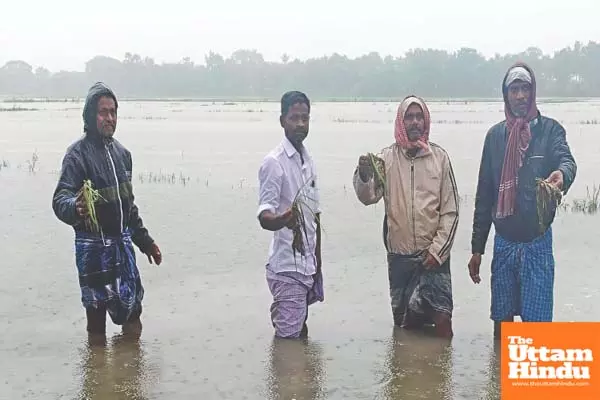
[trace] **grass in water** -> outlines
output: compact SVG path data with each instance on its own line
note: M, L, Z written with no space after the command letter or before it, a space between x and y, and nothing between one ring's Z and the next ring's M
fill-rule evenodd
M297 253L303 256L307 255L305 245L308 240L308 237L306 225L306 210L311 218L316 219L316 211L311 209L309 202L315 200L309 197L304 191L305 188L309 182L313 182L313 178L311 178L297 191L291 207L293 217L296 222L293 231L292 249L295 257Z
M540 178L536 178L536 193L537 211L540 230L541 234L545 231L548 219L553 208L558 208L562 201L562 192L555 186Z
M100 199L105 199L99 194L98 190L94 189L92 183L88 178L88 180L84 180L83 185L80 191L81 191L88 216L85 222L87 228L94 232L100 232L100 227L97 219L95 207L95 203Z
M377 156L372 153L368 153L369 160L372 167L374 171L375 177L375 190L377 191L381 188L386 191L385 169L385 165L384 160Z

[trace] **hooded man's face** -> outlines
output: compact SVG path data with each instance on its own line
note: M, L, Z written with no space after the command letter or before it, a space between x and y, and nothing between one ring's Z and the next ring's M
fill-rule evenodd
M117 120L117 114L116 105L114 99L108 96L103 96L99 98L97 106L96 123L97 130L102 137L109 138L113 136L116 128Z
M510 109L513 114L517 118L526 116L529 109L531 95L531 90L532 88L530 83L520 80L516 80L508 86L508 92L507 96Z
M407 136L410 141L416 141L420 139L424 133L425 127L425 123L424 114L422 108L417 104L411 104L406 111L404 115L404 124L406 131Z

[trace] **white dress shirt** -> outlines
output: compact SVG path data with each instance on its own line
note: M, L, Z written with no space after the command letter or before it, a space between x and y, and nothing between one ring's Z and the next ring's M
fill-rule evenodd
M306 228L306 237L303 232L303 240L306 253L303 257L298 251L295 255L292 249L293 231L286 227L274 232L269 251L267 269L275 273L293 271L308 275L316 274L316 229L315 214L320 213L320 205L316 169L312 158L304 146L302 150L303 164L300 155L288 139L285 136L281 143L270 152L264 159L259 171L259 206L257 215L267 210L277 214L281 214L291 207L295 197L300 190L302 201L307 204L303 205Z

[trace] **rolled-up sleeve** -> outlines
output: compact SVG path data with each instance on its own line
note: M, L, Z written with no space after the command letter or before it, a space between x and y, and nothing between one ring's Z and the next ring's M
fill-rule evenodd
M280 164L275 158L268 156L263 161L258 173L259 185L259 205L257 213L257 218L263 211L269 211L276 213L280 204L280 197L283 174L283 170Z

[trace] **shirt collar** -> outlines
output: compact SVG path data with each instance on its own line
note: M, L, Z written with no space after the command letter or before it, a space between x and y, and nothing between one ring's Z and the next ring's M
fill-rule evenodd
M291 143L287 137L284 137L282 141L283 146L286 153L290 159L297 152L295 148Z
M289 158L291 158L296 154L300 154L289 140L287 137L284 137L282 141L283 146L286 153ZM306 159L309 158L308 152L307 151L305 147L303 146L302 156Z

